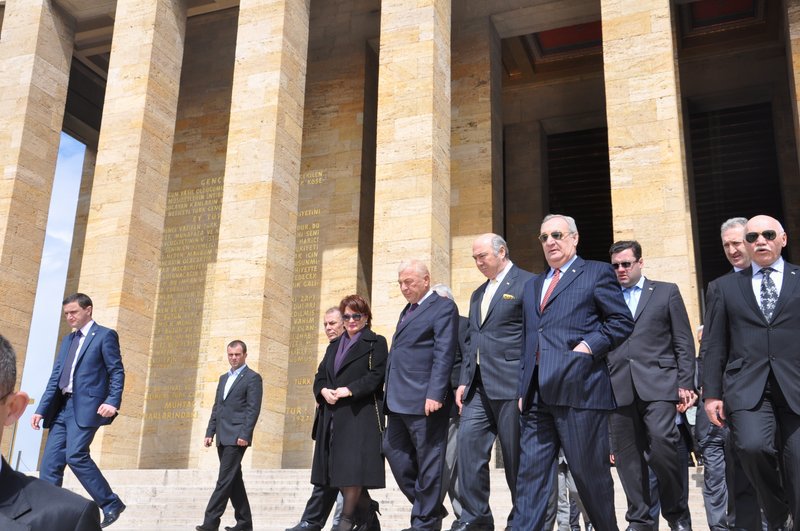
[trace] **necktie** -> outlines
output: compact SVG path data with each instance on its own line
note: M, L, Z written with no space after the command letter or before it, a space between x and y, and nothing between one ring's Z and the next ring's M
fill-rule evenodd
M770 275L776 270L770 267L765 267L761 271L763 277L762 279L760 293L760 303L762 312L767 321L771 320L774 311L777 303L778 297L777 289L774 281Z
M634 291L638 288L635 286L623 289L623 293L626 303L631 313L631 315L635 315L636 308L633 297Z
M542 300L540 307L540 313L544 309L547 303L549 298L552 294L560 278L560 269L556 268L554 271L551 281L545 294Z
M74 333L68 352L67 357L62 368L59 381L59 387L62 391L69 386L72 368L78 349L82 335L82 332L79 330Z
M485 290L482 298L480 307L481 313L481 324L485 320L489 307L491 301L496 290L494 287L497 283L497 279L491 279L488 284Z
M419 305L418 303L412 303L407 312L402 316L401 322L403 322L412 312L416 310Z

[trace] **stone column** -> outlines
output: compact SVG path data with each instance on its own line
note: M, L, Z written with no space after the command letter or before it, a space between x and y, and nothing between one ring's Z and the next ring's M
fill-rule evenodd
M12 2L5 8L2 38L0 42L0 160L2 175L0 182L0 314L2 318L2 333L13 345L17 353L17 366L23 368L41 259L66 98L73 47L73 26L60 10L55 9L49 0L33 0L24 2Z
M786 36L787 64L790 92L789 96L792 106L792 117L794 125L794 137L796 149L800 156L800 18L800 0L785 0L786 18ZM783 201L786 208L784 214L787 218L782 221L787 234L796 236L800 233L800 215L795 207L791 209L790 205L796 205L800 199L800 183L795 179L783 179L782 188L785 195ZM800 255L800 249L788 249L792 261L796 261Z
M453 110L451 140L451 244L452 288L462 315L468 315L470 295L478 285L486 280L477 269L472 258L472 243L478 235L488 232L503 233L502 99L500 40L489 16L481 16L472 20L463 20L453 24L453 63L452 96Z
M451 109L450 86L450 34L451 12L450 0L395 0L382 2L379 71L376 166L372 307L374 315L384 316L375 328L378 333L391 337L396 319L406 302L397 286L397 268L402 259L415 258L428 262L434 282L450 283L450 159Z
M182 0L127 0L117 5L106 93L81 268L79 290L93 297L95 318L101 324L118 330L126 372L126 379L121 414L112 427L98 431L93 447L101 449L101 467L134 468L138 465L144 393L150 359L152 344L153 316L166 203L184 39L186 16Z
M647 267L645 273L655 279L678 283L692 323L699 323L698 293L684 142L676 38L669 0L601 0L607 119L615 239L637 239L642 245Z
M219 376L218 364L228 342L237 337L248 344L248 365L264 376L264 398L253 449L247 456L258 467L272 468L281 467L292 307L292 282L295 258L298 194L308 40L309 0L241 0L240 6L217 259L212 282L208 355L210 362L200 375L203 407L210 410ZM209 451L200 456L201 466L215 464L218 458ZM207 419L201 419L195 427L196 439L201 441Z

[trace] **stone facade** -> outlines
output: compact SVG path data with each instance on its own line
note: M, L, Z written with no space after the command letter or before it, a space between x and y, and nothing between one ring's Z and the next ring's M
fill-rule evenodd
M426 0L136 0L117 3L116 12L86 14L67 1L58 9L48 0L0 3L0 165L0 285L3 332L16 347L23 367L61 127L76 120L68 102L71 64L97 50L98 61L88 65L106 88L98 140L87 147L65 292L83 291L93 296L97 321L120 331L127 380L120 420L99 432L93 448L104 468L199 468L215 466L217 455L201 447L219 375L226 370L225 345L236 337L248 343L248 363L265 377L264 404L247 465L264 468L309 466L313 444L308 435L314 415L313 377L328 342L320 325L324 311L352 292L366 295L372 306L375 331L390 337L405 302L397 286L397 267L404 258L420 258L430 264L433 282L450 284L464 316L473 290L484 280L471 259L471 241L485 231L505 234L516 264L538 273L545 266L537 235L540 221L556 202L551 191L549 145L553 136L591 129L608 131L609 238L637 238L645 248L647 275L679 284L693 324L701 324L703 283L699 246L720 244L700 235L696 221L694 161L687 142L692 112L767 101L771 106L776 163L790 244L787 259L796 254L800 176L798 160L798 2L770 3L760 19L728 34L691 29L689 7L665 0L540 1ZM580 37L602 21L602 33L585 48L553 47L549 30Z

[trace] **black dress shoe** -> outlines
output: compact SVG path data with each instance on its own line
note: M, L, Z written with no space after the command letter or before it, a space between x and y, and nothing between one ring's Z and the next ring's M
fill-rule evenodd
M450 531L494 531L494 527L492 524L475 522L464 522L458 521L453 524Z
M320 526L307 521L301 521L295 526L287 529L284 531L322 531Z
M253 530L252 526L247 527L243 527L238 525L232 526L228 526L224 527L225 531L253 531Z
M101 528L107 527L117 521L122 512L126 509L126 505L120 501L119 502L107 510L104 511L104 518L101 524Z
M692 531L691 523L689 519L684 519L676 522L670 525L670 531Z
M201 525L196 526L195 530L200 531L218 531L218 527L209 527L201 524Z

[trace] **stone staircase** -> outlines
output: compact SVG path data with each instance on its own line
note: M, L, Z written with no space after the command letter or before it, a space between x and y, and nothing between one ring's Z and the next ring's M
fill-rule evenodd
M104 472L111 485L128 506L118 522L108 529L115 531L172 530L193 530L202 520L204 509L215 483L217 470L109 470ZM245 470L244 477L253 512L256 531L281 531L298 523L311 490L308 480L311 472L307 469L262 470ZM387 466L387 488L373 491L373 498L380 502L382 528L386 531L396 531L409 527L410 505L397 487ZM490 502L496 518L497 529L502 530L505 523L504 519L510 509L510 498L502 470L492 470L491 477L492 492ZM690 502L695 529L702 529L706 527L702 498L699 487L702 476L702 467L691 470ZM621 486L614 474L617 517L620 528L625 529L624 513L626 504ZM64 486L85 496L85 492L68 470ZM223 518L221 529L225 526L234 524L233 511L229 508ZM448 529L453 520L452 514L444 522L444 530ZM663 521L660 529L669 529ZM449 502L445 501L446 507L450 510Z

